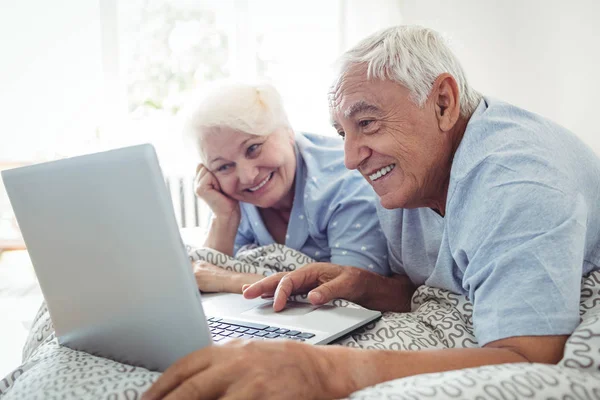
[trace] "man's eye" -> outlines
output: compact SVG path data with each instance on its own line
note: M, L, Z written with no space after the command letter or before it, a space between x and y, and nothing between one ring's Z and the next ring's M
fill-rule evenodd
M345 132L343 131L338 131L338 133L337 131L338 135L344 139L345 139Z
M363 128L368 126L374 121L372 120L363 120L358 122L359 126Z

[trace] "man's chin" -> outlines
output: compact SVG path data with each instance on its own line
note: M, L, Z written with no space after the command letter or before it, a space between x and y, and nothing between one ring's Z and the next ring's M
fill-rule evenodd
M379 197L380 202L381 206L385 208L386 209L391 209L406 208L405 202L400 198L399 197L397 193L387 193Z
M392 201L393 200L388 197L390 197L389 195L387 196L380 197L380 205L386 209L391 209L400 208Z

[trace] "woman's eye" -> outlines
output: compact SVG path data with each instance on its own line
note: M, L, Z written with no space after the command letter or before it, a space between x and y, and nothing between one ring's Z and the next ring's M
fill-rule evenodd
M247 150L247 155L252 155L260 146L260 144L254 144L250 146L249 146Z
M230 165L228 164L224 164L226 165L223 165L217 168L218 173L219 172L223 172L229 169L230 167Z

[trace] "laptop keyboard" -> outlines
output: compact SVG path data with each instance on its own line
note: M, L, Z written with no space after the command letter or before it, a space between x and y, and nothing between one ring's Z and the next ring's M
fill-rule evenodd
M207 318L210 331L214 342L224 342L234 338L247 339L287 339L299 341L304 341L315 336L315 334L308 332L304 332L255 323L214 317Z

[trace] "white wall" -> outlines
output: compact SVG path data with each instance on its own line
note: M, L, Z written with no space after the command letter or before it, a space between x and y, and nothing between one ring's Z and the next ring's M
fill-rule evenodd
M5 160L27 161L33 158L53 157L54 149L78 145L73 138L85 136L69 134L77 131L91 136L98 123L98 111L101 104L102 71L98 0L55 0L51 1L33 0L0 0L0 159ZM69 141L65 147L62 141Z
M570 129L600 153L600 129L596 123L597 107L597 98L600 91L600 79L596 76L600 69L600 2L593 0L568 1L564 0L527 0L482 1L470 0L450 1L440 0L399 0L403 24L420 24L447 34L466 71L471 84L483 94L499 98L548 117Z
M600 90L600 81L594 74L600 70L600 2L593 0L568 1L564 0L453 0L341 0L342 24L339 49L346 48L373 31L398 23L419 23L449 34L473 86L483 93L506 100L549 117L570 128L600 153L600 129L595 126L596 97ZM56 0L51 2L40 0L0 0L0 159L16 159L51 156L55 148L65 149L63 140L76 147L83 143L74 143L72 132L82 132L83 142L100 123L103 91L103 83L98 0ZM324 98L326 93L317 93Z

